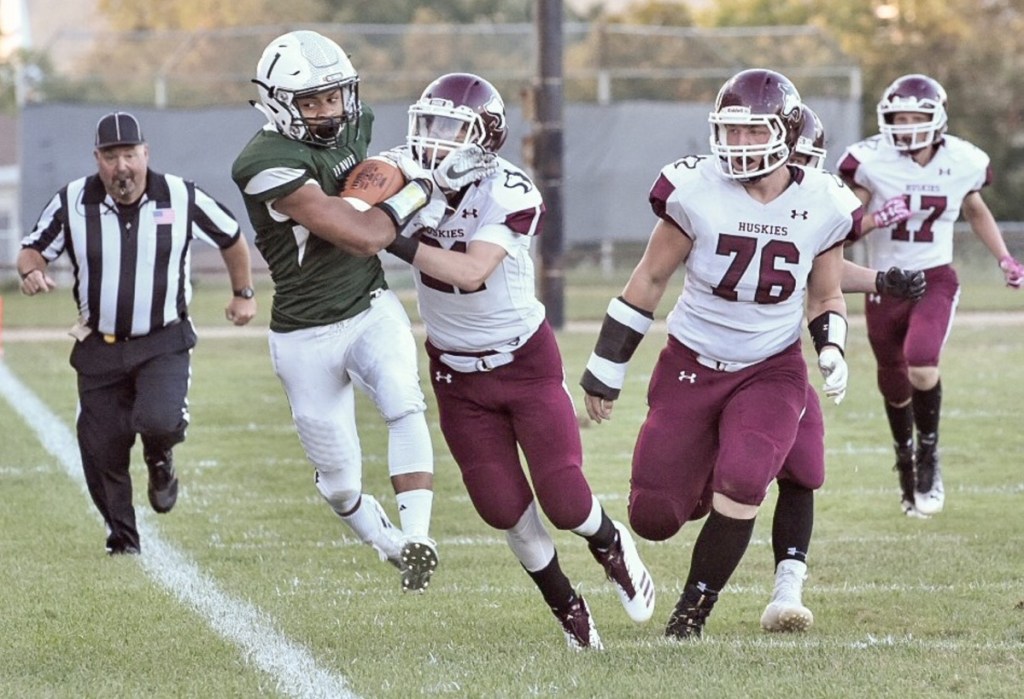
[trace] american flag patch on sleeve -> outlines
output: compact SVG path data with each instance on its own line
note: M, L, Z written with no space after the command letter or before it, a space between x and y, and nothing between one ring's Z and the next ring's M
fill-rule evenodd
M158 225L169 224L173 224L175 220L175 213L174 209L168 208L163 208L161 209L154 209L153 216L154 222Z

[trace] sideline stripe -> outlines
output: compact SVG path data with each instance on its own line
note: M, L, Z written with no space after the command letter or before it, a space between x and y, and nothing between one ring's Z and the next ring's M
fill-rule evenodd
M302 699L356 699L345 677L321 668L308 650L290 640L277 630L270 619L257 607L235 599L218 589L216 583L183 554L161 538L157 528L150 525L148 512L140 509L137 514L141 538L145 541L144 552L139 558L142 567L149 576L203 618L215 632L241 649L244 660L270 675L276 682L276 689L285 695ZM68 475L87 493L76 437L0 360L0 393L29 426L45 449L58 460Z

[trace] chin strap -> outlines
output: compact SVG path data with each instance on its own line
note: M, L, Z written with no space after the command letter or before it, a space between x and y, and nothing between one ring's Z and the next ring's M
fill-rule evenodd
M258 111L267 118L268 122L272 124L276 124L271 112L261 103L250 99L250 105Z

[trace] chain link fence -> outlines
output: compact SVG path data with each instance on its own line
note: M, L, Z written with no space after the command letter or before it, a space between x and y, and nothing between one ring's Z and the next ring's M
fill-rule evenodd
M825 33L814 27L677 28L593 23L567 23L562 34L565 101L606 103L629 100L711 101L722 82L735 72L752 65L771 67L789 75L806 95L860 99L860 70ZM110 32L62 31L46 50L54 62L55 72L28 85L28 101L101 101L183 108L239 104L252 97L251 81L260 52L275 37L300 26L279 25L226 28L191 32L178 31ZM454 71L476 72L489 78L512 103L532 86L537 64L538 28L530 24L418 25L365 25L315 24L302 26L332 37L349 53L362 78L363 97L371 102L410 102L437 75Z

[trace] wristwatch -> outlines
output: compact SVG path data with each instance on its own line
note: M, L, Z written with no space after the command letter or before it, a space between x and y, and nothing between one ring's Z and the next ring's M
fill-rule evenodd
M254 289L250 286L247 286L240 289L233 290L233 295L237 298L248 299L252 299L255 295Z

